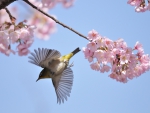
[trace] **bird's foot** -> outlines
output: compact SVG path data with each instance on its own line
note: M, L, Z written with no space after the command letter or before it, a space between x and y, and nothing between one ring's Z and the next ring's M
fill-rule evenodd
M73 62L67 67L73 67L74 66Z

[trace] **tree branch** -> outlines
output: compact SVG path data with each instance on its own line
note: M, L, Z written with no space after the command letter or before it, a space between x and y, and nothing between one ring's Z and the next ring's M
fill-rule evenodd
M50 15L49 15L41 10L37 7L35 6L27 0L22 0L32 7L40 12L53 20L57 23L66 28L72 31L82 37L88 40L89 40L87 37L78 32L72 28L66 25L61 22L60 22L52 16Z
M3 9L10 4L15 1L17 0L0 0L0 10Z
M11 22L15 23L16 18L11 15L10 11L6 8L5 9L8 14L11 21Z

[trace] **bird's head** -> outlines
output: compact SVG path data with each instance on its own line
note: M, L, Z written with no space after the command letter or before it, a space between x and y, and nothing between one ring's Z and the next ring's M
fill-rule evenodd
M44 68L40 73L38 79L37 78L36 82L41 79L50 78L51 78L50 75L50 73L48 69Z

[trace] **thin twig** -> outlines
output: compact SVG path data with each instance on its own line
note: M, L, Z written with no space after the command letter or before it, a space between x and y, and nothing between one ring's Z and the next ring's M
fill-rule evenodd
M57 23L66 28L72 31L82 37L88 40L90 40L88 38L75 30L70 27L66 25L61 22L60 22L52 16L50 15L49 15L41 10L37 7L35 6L27 0L22 0L25 2L29 5L32 6L32 7L40 12L53 20Z
M16 18L11 15L10 11L6 8L5 9L7 13L8 13L9 17L12 22L15 22Z

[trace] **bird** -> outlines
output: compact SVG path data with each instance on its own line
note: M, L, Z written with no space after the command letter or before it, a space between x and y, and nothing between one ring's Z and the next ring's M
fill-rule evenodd
M75 49L75 50L68 54L63 56L61 56L61 54L58 50L52 49L42 48L35 49L34 52L30 52L31 56L27 57L29 58L29 62L38 66L42 67L43 69L40 73L38 79L36 81L40 80L41 79L51 78L52 80L53 85L56 93L57 99L57 103L61 104L62 102L63 104L65 99L67 102L67 96L69 97L70 95L73 83L73 76L74 78L73 72L71 68L73 66L73 62L70 66L69 63L69 61L74 55L80 51L79 47Z

